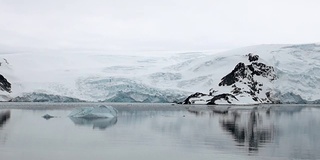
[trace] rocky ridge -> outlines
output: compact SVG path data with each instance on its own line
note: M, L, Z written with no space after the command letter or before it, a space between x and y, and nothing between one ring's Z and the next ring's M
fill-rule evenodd
M189 96L183 103L186 104L240 104L242 103L247 104L270 103L275 103L272 99L270 91L271 91L270 85L277 77L274 68L263 63L259 61L259 56L251 54L245 55L248 59L249 64L246 65L244 62L239 62L231 72L222 78L218 86L210 89L208 94L200 93L198 92ZM265 87L265 83L270 84Z

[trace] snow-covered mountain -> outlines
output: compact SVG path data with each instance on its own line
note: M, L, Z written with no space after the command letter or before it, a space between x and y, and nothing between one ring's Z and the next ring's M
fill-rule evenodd
M260 62L259 56L250 53L244 57L247 57L247 65L243 62L239 62L232 71L221 79L220 83L209 90L209 94L197 93L193 94L187 98L184 102L184 104L202 103L203 104L221 104L225 103L230 104L246 104L273 103L276 101L271 95L273 90L273 86L272 82L276 80L277 78L274 68L265 64L265 63Z
M200 68L204 64L208 64L212 68L219 68L208 73L215 75L215 77L210 79L215 84L208 88L219 91L212 97L221 94L230 94L236 97L228 96L229 101L234 100L230 103L239 104L245 104L268 103L272 102L279 103L317 103L320 98L319 89L320 67L319 69L320 59L320 44L304 44L302 45L262 45L243 48L230 51L210 56L205 59L198 60L196 68ZM210 96L201 96L197 95L188 98L194 97L195 103L206 103L213 98ZM231 83L229 85L221 86L227 76L233 76L238 77L241 82ZM257 54L259 57L257 62L249 60L248 53ZM239 66L242 66L244 73L249 73L244 76L231 73L238 70ZM257 70L262 71L261 77L255 74L251 80L252 71L256 71ZM244 94L235 94L234 91L238 91L239 88L245 91ZM220 103L228 103L226 99L223 97L219 97ZM254 81L259 88L250 88ZM212 92L204 92L199 90L199 92L210 94ZM246 92L255 92L252 94L246 94ZM249 86L248 80L252 83ZM259 63L261 67L255 65ZM260 89L259 95L256 94ZM252 70L249 66L253 66ZM242 71L240 68L238 71Z
M11 84L11 93L1 91L2 100L7 100L11 98L29 96L30 101L45 95L68 97L88 101L135 102L168 102L181 101L196 92L203 93L199 102L211 101L212 97L223 94L233 103L240 104L268 103L272 102L293 103L310 103L320 99L320 48L320 44L304 44L302 45L261 45L237 49L219 53L209 52L194 52L170 54L156 54L152 52L139 55L127 55L118 53L61 51L1 54L0 58L5 58L8 63L6 66L0 65L0 72ZM215 103L225 103L225 101L215 101ZM259 59L254 59L257 54Z

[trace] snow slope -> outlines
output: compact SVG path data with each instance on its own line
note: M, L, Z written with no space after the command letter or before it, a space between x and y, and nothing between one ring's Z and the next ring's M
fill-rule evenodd
M10 94L11 98L21 96L17 100L24 100L33 101L38 99L42 99L56 95L68 97L73 97L81 100L92 101L112 101L121 102L125 101L132 102L171 102L183 99L188 92L187 91L160 85L153 85L153 82L160 80L157 74L162 72L163 65L170 65L194 58L193 56L202 57L206 54L200 53L187 53L170 55L166 54L146 56L146 54L138 55L129 55L114 53L73 52L45 52L1 54L0 56L6 58L10 63L11 69L9 78L12 83L12 93ZM43 93L49 96L44 97ZM41 93L43 94L33 94L35 93Z
M252 53L260 56L258 61L274 68L277 79L271 82L258 79L266 88L271 91L273 98L285 103L297 103L314 101L320 99L320 48L320 44L303 44L301 45L261 45L242 48L219 53L211 52L198 52L159 54L149 53L130 55L108 52L92 52L60 51L22 53L0 54L0 58L4 58L9 61L10 67L6 69L0 69L0 74L4 75L12 85L12 93L0 93L10 97L16 97L28 93L40 93L70 97L90 101L105 101L154 102L170 102L180 100L185 98L192 93L200 92L209 94L210 89L219 88L219 92L229 91L228 87L219 87L222 78L231 72L240 61L246 65L251 64L245 55Z

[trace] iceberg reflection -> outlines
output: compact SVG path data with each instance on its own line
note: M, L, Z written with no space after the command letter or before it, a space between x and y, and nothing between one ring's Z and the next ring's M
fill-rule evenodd
M94 129L98 129L96 128L103 130L107 128L111 127L117 123L117 119L116 117L110 118L83 118L69 117L73 122L75 125L88 126L92 126L93 128Z

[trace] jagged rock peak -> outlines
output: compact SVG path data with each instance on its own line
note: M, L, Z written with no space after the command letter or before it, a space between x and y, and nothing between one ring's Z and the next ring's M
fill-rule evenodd
M232 101L236 100L239 101L234 95L226 93L218 95L217 95L212 98L208 104L210 105L211 104L216 104L216 101L219 100L223 100L230 104L232 104Z
M229 74L222 78L220 84L219 82L219 86L223 86L227 85L228 86L232 85L236 82L240 81L242 79L246 78L251 81L253 81L253 77L256 76L261 76L267 78L271 81L275 80L277 78L273 67L271 66L269 66L263 63L255 62L250 63L252 64L246 65L244 63L240 62L235 67Z
M248 59L250 62L254 61L258 61L259 60L259 56L258 55L254 55L251 53L247 54L249 55L245 55L249 58Z
M225 86L225 85L229 86L233 84L238 81L239 81L239 78L245 78L246 74L245 71L246 67L244 63L240 62L241 63L238 63L232 71L232 72L227 75L221 79L221 83L220 81L219 86Z

